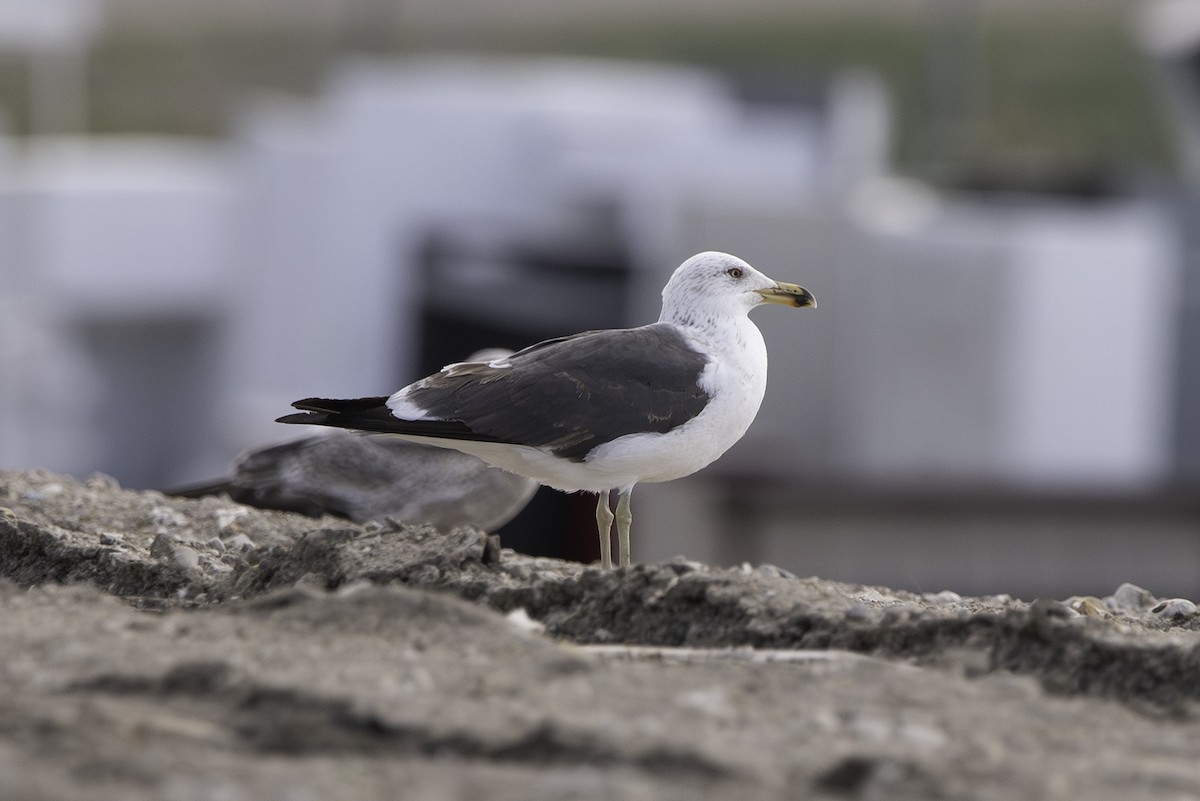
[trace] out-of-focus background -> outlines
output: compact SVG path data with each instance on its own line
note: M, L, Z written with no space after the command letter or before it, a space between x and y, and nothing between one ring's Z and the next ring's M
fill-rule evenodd
M750 434L719 462L691 478L634 492L636 560L771 561L800 574L932 591L1036 595L1103 594L1130 580L1160 595L1200 595L1200 6L1191 0L947 0L582 2L578 0L0 0L0 467L107 473L131 488L165 487L226 474L238 452L298 436L272 421L297 397L380 395L483 346L520 347L551 335L653 321L665 278L687 255L710 248L734 252L775 278L803 283L821 300L818 311L757 311L772 359L767 398ZM592 499L548 494L504 530L505 544L583 559L593 553Z

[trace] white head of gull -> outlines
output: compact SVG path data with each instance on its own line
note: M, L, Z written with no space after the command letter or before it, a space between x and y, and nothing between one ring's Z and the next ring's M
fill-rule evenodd
M560 490L598 492L597 517L603 568L611 567L611 527L616 518L621 566L629 565L630 493L637 483L668 481L687 476L713 462L743 436L755 417L766 389L767 355L763 338L747 314L761 303L778 303L799 308L816 305L813 295L801 286L774 281L733 255L705 251L678 266L664 289L662 311L658 322L634 328L591 331L538 343L499 360L455 363L388 396L345 400L309 398L292 404L305 413L287 415L278 422L331 426L392 434L411 441L467 452L490 464ZM608 503L611 490L619 492L615 516Z

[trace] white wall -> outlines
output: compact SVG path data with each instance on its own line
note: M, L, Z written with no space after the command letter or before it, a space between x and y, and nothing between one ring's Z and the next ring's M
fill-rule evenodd
M684 230L692 250L721 240L769 274L805 285L817 295L820 307L793 315L756 312L772 360L767 396L752 430L713 469L743 475L761 471L778 475L880 484L1007 485L1048 488L1148 488L1169 478L1178 256L1168 210L1149 202L1123 201L1083 205L1032 200L998 203L954 197L943 199L931 217L907 229L873 229L869 220L792 205L731 208L716 201L687 207Z
M1005 330L1004 385L1001 389L1005 411L1003 447L1006 477L1030 486L1151 487L1170 478L1173 454L1170 443L1174 389L1175 336L1178 323L1178 241L1164 209L1149 204L1123 203L1082 209L1065 206L1030 208L1013 221L1010 234L1010 311Z
M199 463L215 470L211 420L206 416L223 390L213 364L196 358L215 349L225 315L231 205L230 177L219 148L195 142L134 138L44 138L27 141L0 180L0 274L5 282L0 368L0 464L6 467L43 467L79 474L100 470L137 472L132 463L142 464L141 482L154 465L165 465L162 482L173 480L169 470ZM186 341L190 350L172 354L167 343ZM140 330L152 339L134 341Z

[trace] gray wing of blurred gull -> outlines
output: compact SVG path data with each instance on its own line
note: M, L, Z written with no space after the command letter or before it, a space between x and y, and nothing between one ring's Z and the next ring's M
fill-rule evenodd
M510 520L528 503L539 485L532 480L491 467L476 458L453 451L396 440L338 432L328 436L316 436L251 452L238 459L234 477L207 484L183 488L170 493L191 498L226 492L234 501L261 508L295 511L314 516L330 514L361 522L389 517L410 523L428 523L444 530L467 524L491 532Z
M389 517L409 523L429 523L444 531L467 524L491 532L505 524L524 508L538 488L537 481L489 466L475 456L387 437L332 431L328 433L253 451L239 457L232 477L170 491L174 496L193 497L226 493L235 501L260 508L294 511L314 516L330 514L361 522ZM475 355L493 359L507 355L511 351L490 351Z

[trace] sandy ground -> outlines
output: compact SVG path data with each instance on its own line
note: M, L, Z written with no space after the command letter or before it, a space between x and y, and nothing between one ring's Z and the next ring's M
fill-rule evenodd
M1200 799L1200 622L1193 604L1124 585L1108 597L1036 600L924 595L796 577L770 566L718 569L681 560L614 571L515 555L481 532L312 519L245 508L223 499L181 500L121 490L104 477L81 483L43 472L0 474L0 799L512 799Z

